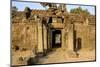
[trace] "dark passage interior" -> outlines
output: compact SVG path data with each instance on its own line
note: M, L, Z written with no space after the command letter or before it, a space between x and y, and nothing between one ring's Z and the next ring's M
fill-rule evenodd
M61 47L61 30L53 30L52 33L52 48L57 48Z

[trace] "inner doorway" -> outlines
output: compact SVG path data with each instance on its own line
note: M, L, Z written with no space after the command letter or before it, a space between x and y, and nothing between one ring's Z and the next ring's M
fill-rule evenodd
M61 46L61 30L52 30L52 48L60 48Z

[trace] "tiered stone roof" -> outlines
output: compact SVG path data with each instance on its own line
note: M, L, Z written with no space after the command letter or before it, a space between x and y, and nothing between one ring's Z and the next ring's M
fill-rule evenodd
M34 15L40 16L41 18L41 16L46 17L62 17L66 18L71 21L78 22L76 23L81 23L85 21L86 19L87 18L88 18L89 22L89 24L95 24L95 19L96 21L95 16L91 15L87 17L85 19L82 15L78 14L75 14L63 12L57 10L54 12L53 12L46 10L37 10L33 9L35 10L31 10L31 14ZM23 12L25 11L19 11L15 12L15 18L13 18L14 22L16 19L17 22L21 20L23 19L21 18L23 18L25 13Z
M40 16L46 16L46 17L57 17L58 16L58 17L64 16L64 13L59 12L59 14L56 14L55 12L57 12L57 11L53 12L47 10L32 10L32 12L31 12L32 14L40 15ZM54 14L55 13L55 14Z

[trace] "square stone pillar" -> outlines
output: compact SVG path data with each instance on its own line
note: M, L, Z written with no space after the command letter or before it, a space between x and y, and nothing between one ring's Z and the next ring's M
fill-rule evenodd
M73 51L74 43L74 25L72 23L70 26L69 24L68 35L68 50L69 50Z
M47 43L48 46L47 47L49 51L51 48L51 43L52 45L51 40L51 34L52 36L50 28L48 28L47 33L47 39L48 43L47 41L48 45Z
M61 46L64 50L66 47L65 48L66 43L65 45L65 40L64 29L62 29L61 32L61 37L62 35L61 39L62 43L61 42Z
M39 19L38 26L38 47L37 52L41 54L43 53L43 27L42 29L43 26L41 22L40 21Z
M43 40L44 50L46 53L47 49L47 30L45 25L43 23Z

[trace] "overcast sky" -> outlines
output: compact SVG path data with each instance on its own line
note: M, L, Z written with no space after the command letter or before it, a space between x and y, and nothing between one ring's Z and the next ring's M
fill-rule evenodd
M12 1L12 6L16 6L17 7L19 11L23 11L25 7L29 7L31 9L40 9L45 10L45 8L43 6L42 7L40 3L28 2L24 2ZM82 7L82 9L87 9L91 14L95 15L95 7L93 6L84 6L80 5L82 6L78 5L66 5L67 11L70 12L70 10L78 7Z

